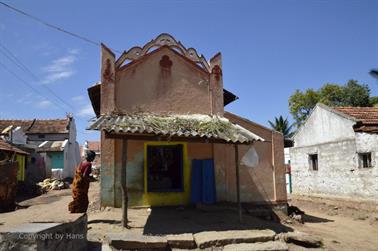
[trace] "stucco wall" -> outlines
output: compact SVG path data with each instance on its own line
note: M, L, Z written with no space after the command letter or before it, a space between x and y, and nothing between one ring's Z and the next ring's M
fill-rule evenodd
M138 112L142 111L151 112L172 112L184 114L187 113L191 114L196 113L207 114L211 114L211 105L209 91L209 76L192 64L167 48L163 48L146 56L148 60L140 60L140 62L135 62L123 69L122 68L116 72L116 105L117 109L123 112ZM159 65L163 55L167 55L173 64L170 68L164 68Z
M378 167L376 163L378 148L378 136L374 134L360 133L353 132L353 125L355 122L332 112L318 105L306 123L295 137L295 147L290 148L293 193L301 194L358 199L378 199ZM358 153L371 152L373 168L359 168L358 163ZM318 171L311 170L309 162L309 154L318 153Z
M355 139L347 140L305 147L296 147L290 149L292 172L292 179L293 193L300 194L353 198L378 199L378 179L377 164L372 168L358 168L358 162L357 145ZM309 165L308 154L318 153L318 171L311 170ZM373 164L377 158L377 152L372 152Z
M147 196L144 191L144 145L146 142L142 141L128 140L127 147L127 182L129 201L129 206L137 206L148 205L149 201L156 200ZM113 198L114 198L114 202L112 203L108 200L103 200L101 204L106 205L120 207L122 202L121 191L121 174L122 152L122 140L115 140L115 155L116 167L114 171L114 182L115 182ZM187 151L187 161L191 169L191 163L193 159L209 159L213 158L212 149L212 145L203 143L187 143L186 153ZM189 198L185 197L186 203L183 204L189 204ZM170 198L172 197L167 198L171 203L174 199ZM164 196L162 196L162 201L164 201ZM184 142L176 142L179 143L186 143Z
M233 122L237 123L266 140L265 142L254 142L252 146L242 145L239 146L239 162L251 147L255 149L259 158L258 166L254 167L248 167L240 164L241 202L257 203L286 202L287 199L286 194L283 139L282 134L273 132L274 152L274 158L272 155L272 130L229 113L225 113L225 116ZM233 145L214 144L214 151L216 170L217 200L222 201L227 201L236 202L236 182L235 159L235 150Z
M329 111L321 106L316 106L311 115L303 126L299 129L298 133L294 136L295 146L304 146L336 141L354 138L353 126L355 122Z

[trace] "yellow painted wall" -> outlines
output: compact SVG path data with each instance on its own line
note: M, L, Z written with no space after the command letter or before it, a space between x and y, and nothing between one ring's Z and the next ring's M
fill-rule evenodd
M18 163L18 167L17 180L20 181L24 181L25 179L25 157L26 156L17 154L16 157L16 159Z
M143 205L159 206L178 205L182 205L189 204L190 200L190 183L191 171L190 164L188 160L187 147L187 143L183 142L144 142L144 184ZM179 144L183 146L183 172L184 192L147 192L147 145L177 145Z

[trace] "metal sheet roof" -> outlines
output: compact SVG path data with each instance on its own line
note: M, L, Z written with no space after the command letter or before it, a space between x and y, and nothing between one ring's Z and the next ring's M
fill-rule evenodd
M249 143L253 141L264 141L263 139L239 125L233 123L224 117L199 114L185 115L161 115L141 113L142 114L112 115L103 115L93 121L87 129L90 130L103 130L107 132L120 133L133 133L146 134L144 133L159 135L185 137L199 137L207 139L216 139L224 140L225 142L242 143Z

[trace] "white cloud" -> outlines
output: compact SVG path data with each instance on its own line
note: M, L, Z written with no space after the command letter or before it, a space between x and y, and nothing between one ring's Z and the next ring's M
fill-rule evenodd
M82 103L84 101L85 97L82 95L77 95L79 96L75 96L71 98L71 100L78 103Z
M37 103L37 107L42 109L46 109L54 106L52 102L48 100L43 100Z
M95 115L93 109L91 105L92 104L88 104L84 106L79 110L78 109L77 116L82 117L87 117L85 118L94 117Z
M77 58L76 56L79 50L75 49L70 49L67 55L54 60L50 63L51 64L42 68L42 69L46 74L46 75L42 81L42 84L49 84L57 81L60 80L71 77L74 73L74 71L72 68L73 63L75 62Z

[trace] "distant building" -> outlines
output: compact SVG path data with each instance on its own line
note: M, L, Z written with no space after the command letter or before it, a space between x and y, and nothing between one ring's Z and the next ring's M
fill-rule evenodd
M294 147L290 148L290 152L293 184L293 193L309 195L314 195L351 198L378 200L378 107L341 107L331 108L322 104L317 104L305 123L300 128L294 137Z
M39 180L51 176L57 178L73 177L75 168L80 160L79 144L76 141L76 127L74 118L68 114L66 119L54 119L14 120L0 120L0 135L7 141L20 147L30 149L31 153L27 162L27 171L33 180Z

